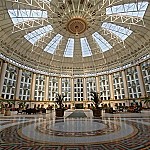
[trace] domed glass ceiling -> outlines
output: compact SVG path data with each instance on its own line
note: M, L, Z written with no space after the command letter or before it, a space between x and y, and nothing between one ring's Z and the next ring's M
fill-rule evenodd
M117 14L124 15L141 17L143 18L145 12L148 5L148 2L139 2L137 3L132 3L114 6L106 8L106 14L108 15ZM48 18L47 11L35 10L20 10L16 9L14 10L8 10L8 12L14 24L29 20L43 18ZM103 28L108 30L117 36L122 40L125 40L132 32L132 31L126 28L111 23L103 22L104 23L100 26ZM35 44L43 35L44 37L46 33L51 32L52 32L53 29L51 25L50 25L43 27L31 32L24 36L27 40L33 44ZM108 41L107 41L97 32L96 32L92 34L92 36L103 52L112 48ZM44 51L46 51L52 54L54 53L61 40L64 37L58 33L48 44L45 48ZM83 57L90 56L92 55L91 50L91 49L86 38L80 38L80 42L82 50L82 55ZM69 38L64 53L64 57L73 57L73 52L74 43L73 39ZM51 1L45 1L49 3ZM71 47L73 48L68 48Z
M35 58L39 63L42 62L50 70L52 66L63 70L63 68L73 70L74 68L83 70L92 67L99 67L101 63L106 65L107 59L107 54L111 55L111 49L114 55L116 50L116 49L124 51L126 50L122 48L130 47L130 41L125 42L130 35L133 40L138 32L133 28L140 27L145 27L144 20L144 16L149 4L148 1L136 0L127 1L121 0L112 1L110 0L105 0L103 1L97 0L32 0L28 1L24 0L2 0L6 2L7 12L13 24L12 34L16 34L22 32L23 36L21 38L24 44L26 39L29 43L23 47L27 47L26 54L24 62L32 58L31 54L35 54ZM114 61L119 58L114 56ZM134 37L131 36L132 35L133 33Z

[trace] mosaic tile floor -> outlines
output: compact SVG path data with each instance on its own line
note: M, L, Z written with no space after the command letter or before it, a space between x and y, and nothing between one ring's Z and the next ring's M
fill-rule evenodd
M68 117L60 118L54 118L55 114L54 112L42 115L18 115L14 114L7 117L0 114L0 150L107 150L111 149L118 150L146 150L150 149L150 111L144 111L141 113L125 113L111 114L103 113L102 118L93 118L89 111L84 113L89 117L79 118L66 118ZM69 110L69 116L71 113Z

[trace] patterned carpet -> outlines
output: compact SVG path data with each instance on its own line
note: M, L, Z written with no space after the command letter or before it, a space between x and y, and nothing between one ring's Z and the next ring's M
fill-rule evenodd
M73 113L68 116L68 118L82 118L87 117L84 112L83 110L75 110Z

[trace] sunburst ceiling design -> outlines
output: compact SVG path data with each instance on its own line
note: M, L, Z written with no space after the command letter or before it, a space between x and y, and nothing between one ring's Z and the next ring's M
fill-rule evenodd
M71 74L84 74L90 72L98 72L107 69L114 68L117 66L123 66L127 60L135 59L135 54L137 55L139 48L150 39L149 28L149 0L98 0L1 0L0 5L1 18L0 23L1 42L7 40L6 44L12 49L6 50L1 49L1 53L20 63L37 69L53 72Z
M82 19L84 18L75 17L71 19L70 19L67 24L66 27L69 32L77 36L79 35L77 34L81 34L85 32L87 28L87 25L86 20Z

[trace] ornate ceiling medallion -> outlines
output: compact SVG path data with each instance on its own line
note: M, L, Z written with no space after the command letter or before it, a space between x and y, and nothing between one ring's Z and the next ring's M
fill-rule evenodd
M81 34L85 32L87 28L87 22L82 18L73 18L69 20L66 27L67 27L67 30L71 33L77 35Z

